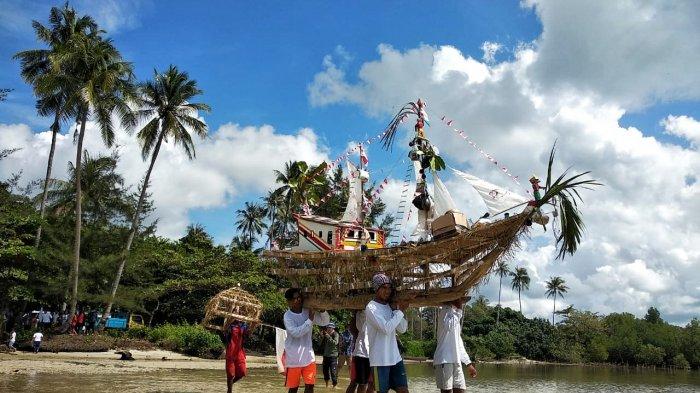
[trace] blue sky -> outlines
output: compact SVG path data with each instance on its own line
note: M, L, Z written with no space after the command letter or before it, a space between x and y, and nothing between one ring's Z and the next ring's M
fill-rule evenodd
M189 222L203 223L219 243L228 243L234 234L235 209L274 186L271 171L289 159L334 160L350 143L379 134L396 108L419 97L426 99L433 122L428 131L450 165L470 171L493 182L518 188L435 118L445 115L521 178L543 171L552 141L559 140L559 169L589 170L607 186L601 191L585 195L584 213L589 230L577 256L565 262L553 262L554 249L550 233L536 232L512 263L528 267L537 286L553 274L564 276L572 289L571 303L605 312L623 309L641 314L654 302L677 324L700 314L700 185L696 184L700 165L700 71L690 64L700 64L700 28L692 16L700 14L698 2L610 2L531 0L519 1L449 1L432 4L424 1L284 2L208 1L198 5L185 1L71 1L71 5L94 16L134 67L140 81L173 63L190 74L205 92L201 99L213 108L203 116L210 127L211 139L197 142L198 160L188 164L175 149L165 151L157 164L153 189L161 235L177 239ZM37 46L30 26L32 18L46 23L50 7L63 2L0 0L0 87L15 89L0 107L0 148L22 146L25 150L0 164L0 178L22 169L27 181L41 176L45 164L47 120L34 115L32 91L21 81L13 53ZM396 206L405 167L400 162L406 151L400 145L390 154L373 145L369 153L375 181L390 177L390 185L383 195L391 209ZM126 181L136 183L145 169L132 138L123 132L118 138ZM471 217L484 211L471 189L444 175L458 205ZM57 151L56 177L63 176L73 148L69 136L64 136ZM538 290L527 303L526 315L546 315L551 306ZM493 59L484 58L485 42L499 47ZM106 153L98 138L87 141L89 149ZM505 294L504 304L516 306L517 294ZM493 281L480 290L494 298ZM608 293L602 285L620 288Z

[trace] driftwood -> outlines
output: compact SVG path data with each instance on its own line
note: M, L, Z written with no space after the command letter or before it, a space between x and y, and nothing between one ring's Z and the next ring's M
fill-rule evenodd
M396 287L396 300L408 300L412 307L435 306L461 297L488 275L498 260L510 257L518 245L518 238L528 228L524 225L530 213L524 212L517 215L472 229L454 236L420 244L410 244L381 249L361 251L330 251L318 252L286 251L266 251L262 256L276 260L273 274L288 280L292 286L301 288L306 300L305 306L320 309L362 309L373 296L371 288L371 279L374 274L381 271L391 277Z

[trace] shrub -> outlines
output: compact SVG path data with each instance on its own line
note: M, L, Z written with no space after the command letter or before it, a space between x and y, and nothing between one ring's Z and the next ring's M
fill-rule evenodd
M607 361L608 357L607 343L604 337L597 336L592 339L586 350L585 355L587 362L603 362Z
M210 358L218 358L223 348L223 344L219 336L206 330L201 325L178 325L167 324L151 329L147 332L149 340L169 349L189 355Z
M644 365L661 365L663 362L665 356L665 352L663 348L660 348L650 344L647 344L640 346L639 351L636 353L635 358L638 363Z
M495 356L498 360L504 358L512 354L515 350L514 346L515 338L510 332L502 329L497 329L490 332L484 337L486 346Z
M683 354L678 354L673 358L672 363L673 367L679 369L689 369L690 365Z
M131 328L126 331L125 334L126 337L134 339L147 339L151 329L145 326L137 326L132 328Z

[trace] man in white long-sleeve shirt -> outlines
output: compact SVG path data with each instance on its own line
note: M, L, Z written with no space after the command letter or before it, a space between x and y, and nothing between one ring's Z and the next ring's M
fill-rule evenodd
M404 364L398 348L396 333L405 333L408 325L403 313L408 304L404 302L396 303L390 301L392 292L391 279L381 272L373 276L372 283L376 297L365 307L366 326L369 343L369 354L370 366L375 368L376 374L375 382L377 386L377 392L385 393L392 389L399 393L408 393L408 384Z
M441 393L465 393L466 383L461 363L467 366L469 374L474 379L478 374L466 351L461 334L461 319L463 315L462 307L467 298L466 296L440 307L438 312L437 339L437 345L434 357L434 364L437 386Z
M312 393L314 389L316 371L315 356L312 345L312 330L313 324L324 326L330 324L330 318L327 312L315 313L313 309L303 308L303 298L299 288L290 288L284 294L290 308L284 313L284 323L287 336L285 342L285 371L286 378L285 385L290 393L296 393L303 377L305 386L304 393Z

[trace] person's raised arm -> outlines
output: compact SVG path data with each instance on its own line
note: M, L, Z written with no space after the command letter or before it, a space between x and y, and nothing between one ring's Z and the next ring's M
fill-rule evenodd
M298 326L295 325L294 322L290 316L285 315L284 320L284 324L287 334L295 338L301 337L311 332L312 328L312 323L310 319L305 320L303 324Z
M371 303L367 305L365 313L366 323L369 323L376 328L386 334L392 334L395 332L397 327L401 322L403 318L403 312L399 310L394 311L391 319L387 320L381 315L379 313L375 305Z

